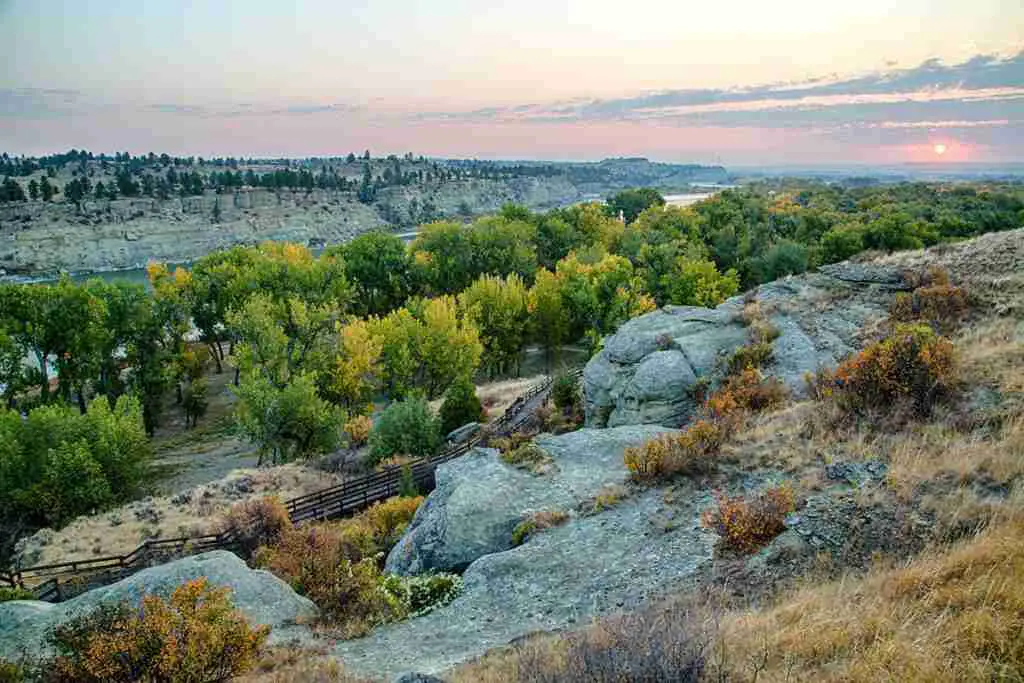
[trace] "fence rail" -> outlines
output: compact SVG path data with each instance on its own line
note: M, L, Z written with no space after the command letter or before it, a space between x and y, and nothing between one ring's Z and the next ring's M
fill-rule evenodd
M220 533L188 537L148 540L126 555L110 556L0 571L0 586L29 588L39 600L59 602L94 587L114 582L145 568L178 556L196 554L216 549L232 550L237 546L233 531L228 530ZM352 514L399 493L403 475L401 466L388 466L384 470L285 501L290 519L294 524L314 520L328 520ZM408 465L413 481L418 489L428 492L435 487L435 471L439 465L464 455L481 442L484 436L480 432L464 443L453 445L434 455L414 461ZM528 420L532 412L525 410L534 398L549 391L554 383L549 376L520 395L504 413L486 427L488 434L504 435L512 432ZM582 375L582 367L569 371L577 378Z

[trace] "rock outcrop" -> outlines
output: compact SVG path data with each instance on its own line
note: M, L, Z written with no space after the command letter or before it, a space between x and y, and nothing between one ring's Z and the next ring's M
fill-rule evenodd
M597 616L638 606L659 593L693 583L711 562L716 536L700 527L700 512L711 504L711 493L684 481L671 493L656 489L637 491L595 514L580 513L575 506L595 494L604 484L622 482L627 474L621 460L625 447L669 430L653 426L631 426L602 430L588 430L538 439L558 468L546 475L533 475L503 464L491 450L480 450L442 467L439 484L417 516L399 547L389 558L389 567L415 571L466 563L463 592L450 604L419 618L378 628L366 638L338 643L333 653L354 673L390 677L411 670L434 674L534 631L567 629L586 624ZM526 513L558 507L573 513L563 525L532 535L523 545L511 547L511 529Z
M298 595L285 583L266 571L249 569L239 557L228 551L212 551L141 571L114 584L94 589L65 602L56 604L34 601L11 601L0 604L0 656L16 660L24 651L35 656L45 650L46 631L76 615L85 613L103 603L127 602L137 605L145 594L169 595L176 587L189 580L206 577L211 585L230 587L232 601L252 624L266 625L272 628L271 640L286 639L302 630L296 623L314 618L318 609L307 599Z
M751 339L743 314L745 305L756 301L763 315L780 333L773 343L773 359L764 371L781 379L796 396L804 392L804 374L836 363L862 344L864 331L886 315L895 292L905 288L901 268L845 263L821 268L819 272L765 284L745 296L732 298L713 309L684 306L668 306L627 322L605 342L603 350L588 363L583 377L587 426L614 427L623 425L654 424L677 427L687 422L699 406L694 394L722 379L729 355Z
M599 492L605 485L620 484L628 477L622 458L625 447L640 443L665 430L658 427L638 426L612 430L583 430L559 436L540 436L535 441L553 459L553 469L540 476L504 463L493 449L477 448L465 456L440 466L436 475L437 486L417 513L404 537L389 553L385 570L396 574L411 575L433 570L458 572L482 556L511 548L513 528L531 513L548 510L570 511Z

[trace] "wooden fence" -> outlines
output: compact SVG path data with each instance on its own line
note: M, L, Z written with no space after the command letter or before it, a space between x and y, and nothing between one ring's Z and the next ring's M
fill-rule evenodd
M140 570L174 558L219 549L234 550L237 544L231 530L217 534L166 539L148 540L126 555L112 556L0 571L0 585L23 588L28 587L37 599L58 602L69 598L95 587L115 582ZM347 516L398 494L401 488L402 466L390 466L381 471L285 501L291 521L296 524L313 520L326 520ZM483 435L479 433L466 442L448 447L436 455L420 459L409 464L413 482L420 491L429 492L435 487L435 472L438 465L462 456L481 442ZM502 415L485 428L491 435L510 434L530 418L532 411L525 410L534 398L549 391L553 380L547 377L522 395ZM582 368L570 371L577 378L582 375Z

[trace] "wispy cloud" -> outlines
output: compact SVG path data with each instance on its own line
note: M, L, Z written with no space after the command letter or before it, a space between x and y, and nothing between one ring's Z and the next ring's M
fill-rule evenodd
M836 118L872 125L891 120L912 123L931 120L953 121L1000 120L992 117L993 108L1012 113L1014 121L1024 121L1024 52L1008 58L980 55L960 64L948 65L932 59L914 68L882 72L851 78L834 77L797 83L783 83L726 89L698 89L662 91L633 97L582 100L473 110L468 112L436 112L420 115L423 120L514 122L654 121L689 126L809 127L834 123ZM943 112L941 116L926 116L930 110Z
M73 113L80 103L83 95L79 90L57 89L0 89L0 117L51 117L67 115Z

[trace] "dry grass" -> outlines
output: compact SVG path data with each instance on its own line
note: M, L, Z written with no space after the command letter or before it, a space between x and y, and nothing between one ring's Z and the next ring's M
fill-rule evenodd
M255 670L233 679L239 683L373 683L373 679L360 677L346 672L343 665L339 660L324 655L326 652L292 647L277 647L267 651L257 665Z
M597 622L588 628L562 637L542 635L527 639L511 647L490 653L479 660L461 666L442 677L451 683L575 683L619 683L627 681L651 682L698 683L705 666L705 654L709 643L707 621L700 613L692 612L677 602L633 613L618 614Z
M514 528L512 534L512 546L519 546L535 534L541 531L559 526L567 522L571 516L563 510L544 510L531 514Z
M172 496L163 496L130 503L102 514L78 518L58 532L46 530L26 541L27 551L23 556L25 565L52 563L129 553L147 538L168 538L217 532L221 527L231 506L241 501L260 499L273 494L284 500L336 484L340 479L316 469L293 464L269 468L236 470L223 479L192 488ZM44 539L49 539L44 545L39 542Z
M485 410L489 421L501 416L515 400L544 378L541 374L536 376L497 381L476 386L477 396ZM431 402L431 407L436 411L440 409L443 399Z
M1024 540L1024 522L1018 519L1004 524L947 551L937 550L919 558L905 568L874 571L862 578L837 581L818 587L801 590L783 599L778 606L758 612L730 615L722 620L714 660L726 680L755 681L744 663L761 660L765 667L755 676L757 681L897 681L918 682L1019 680L1024 673Z

